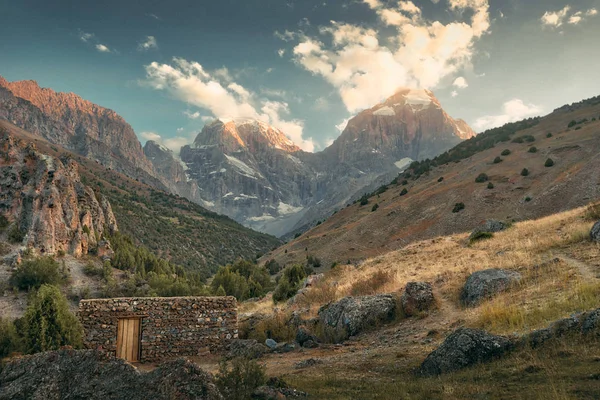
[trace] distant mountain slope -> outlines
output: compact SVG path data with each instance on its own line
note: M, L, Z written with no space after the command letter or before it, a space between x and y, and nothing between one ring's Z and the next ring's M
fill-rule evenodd
M130 236L150 249L156 254L184 267L202 272L206 278L213 273L217 267L233 261L240 257L252 259L278 246L281 242L274 237L259 233L244 227L227 217L216 214L181 197L157 190L148 185L130 178L99 163L57 146L38 136L17 127L5 121L0 121L0 129L5 129L17 140L21 139L35 144L38 152L60 158L69 157L77 163L82 183L99 192L109 200L120 231Z
M192 144L181 149L180 156L186 167L187 180L196 184L198 190L189 191L189 198L213 210L227 215L248 226L280 236L296 230L304 230L376 182L388 180L412 161L434 156L475 135L464 121L453 119L444 112L439 102L430 91L403 89L382 103L354 117L334 144L320 153L305 153L295 145L279 130L262 122L246 119L215 121L205 126ZM157 170L164 171L166 166L171 180L176 179L176 161L167 149L160 156L155 145L150 158Z
M264 259L274 258L281 263L302 262L309 253L323 259L325 263L355 261L397 249L416 240L470 230L487 219L494 218L509 222L535 218L570 209L600 198L600 96L573 105L561 107L545 117L523 121L488 131L460 144L429 162L415 163L405 174L370 197L364 206L357 203L342 209L326 221L268 255ZM475 181L480 174L486 174L488 180L480 183ZM457 203L464 203L464 210L452 212ZM545 166L548 159L552 160L553 166ZM521 173L526 169L528 174Z

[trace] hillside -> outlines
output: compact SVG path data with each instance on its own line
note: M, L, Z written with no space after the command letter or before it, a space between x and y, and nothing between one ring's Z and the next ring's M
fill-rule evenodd
M493 218L508 222L537 218L581 206L600 197L600 158L597 151L600 146L600 98L596 98L562 107L542 118L523 121L485 132L459 145L430 162L416 163L403 175L363 201L347 206L306 233L264 257L263 262L274 257L281 265L304 261L309 254L322 259L327 267L336 262L355 262L400 248L417 240L470 230L486 219ZM453 209L457 203L463 203L465 208L455 213ZM475 181L480 174L488 175L481 184ZM555 165L546 167L545 163L550 158ZM522 176L522 169L528 169L528 176Z
M37 150L41 153L57 157L68 156L77 163L82 183L90 186L107 198L111 205L120 230L148 248L156 254L184 267L201 273L207 278L219 267L240 257L252 259L279 245L279 241L273 237L256 232L244 227L227 217L213 213L181 197L157 190L149 186L103 166L99 163L73 153L4 121L0 121L0 128L5 129L16 138L35 143Z

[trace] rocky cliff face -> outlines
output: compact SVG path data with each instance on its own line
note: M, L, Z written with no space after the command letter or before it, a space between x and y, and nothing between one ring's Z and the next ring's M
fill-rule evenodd
M9 82L0 76L0 119L5 119L28 131L41 136L52 142L89 158L97 160L102 164L133 177L149 181L156 180L152 164L145 157L141 146L131 126L115 112L92 103L72 93L59 93L47 88L42 88L34 81L23 81ZM155 186L160 186L159 182L154 182Z
M205 126L192 145L181 148L181 159L187 168L184 172L188 181L197 183L197 195L192 199L217 212L225 214L250 227L279 236L304 227L317 220L325 217L357 195L375 185L386 183L412 161L432 157L475 135L464 121L453 119L445 113L436 97L429 91L404 89L380 104L362 112L350 121L342 134L331 146L320 153L306 153L293 144L282 132L262 122L242 119L214 122ZM146 152L157 170L165 171L165 165L174 165L178 162L166 151L162 156L153 156ZM174 180L177 175L171 166L167 172Z
M11 223L7 231L22 235L22 244L42 254L53 254L62 251L78 256L86 254L90 248L95 246L103 234L112 233L117 230L117 224L109 202L101 195L97 194L89 187L81 183L76 162L70 159L59 159L39 153L34 144L15 139L4 130L0 135L0 213Z

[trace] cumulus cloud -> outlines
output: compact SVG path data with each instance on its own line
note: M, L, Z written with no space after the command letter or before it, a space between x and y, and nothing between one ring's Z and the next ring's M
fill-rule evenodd
M279 49L277 52L279 56L279 57L283 57L285 53L285 49Z
M464 77L458 77L454 80L453 85L455 87L463 89L468 87L469 86L468 83Z
M287 41L293 40L297 41L292 53L293 61L310 72L323 78L337 89L348 111L353 112L369 107L396 92L400 87L413 86L430 89L436 87L443 78L454 75L471 62L476 41L489 30L489 0L448 0L451 9L461 18L463 13L469 17L469 22L456 21L445 24L438 21L430 21L423 17L421 9L412 1L403 1L384 3L378 0L361 0L378 15L381 21L392 29L377 30L355 25L333 21L328 26L320 28L318 36L309 36L302 32L275 33L277 37Z
M193 112L188 110L184 111L183 114L187 117L191 119L197 119L201 117L201 113L198 111Z
M108 53L112 51L105 45L103 44L96 44L95 47L99 52L104 52Z
M171 64L161 64L155 61L146 66L146 84L155 89L165 91L174 97L189 104L209 111L217 118L252 118L264 121L283 131L286 135L300 147L307 151L314 151L314 144L312 138L303 138L304 122L296 119L288 119L290 111L287 103L283 101L275 101L267 99L261 99L238 83L225 80L223 76L230 78L229 74L222 71L218 74L212 73L204 69L202 65L196 62L191 62L181 58L174 58Z
M79 35L80 40L86 43L92 39L93 39L94 35L93 33L88 33L81 31L80 30Z
M451 92L451 96L453 97L457 97L458 96L458 92L455 90Z
M498 115L483 116L476 120L473 125L476 130L481 131L503 125L510 122L514 122L526 118L538 115L543 111L542 107L534 104L526 104L522 99L512 99L512 100L505 102L503 106L503 113Z
M541 18L541 21L544 26L552 28L557 28L563 25L565 22L572 25L576 25L584 21L587 17L591 17L597 15L597 11L594 7L586 11L581 11L571 12L572 8L567 4L563 9L556 11L546 11Z
M158 133L149 131L140 132L139 136L143 139L147 140L151 140L163 146L172 151L175 155L179 155L181 147L190 143L193 141L195 133L192 133L186 136L179 136L164 138ZM179 133L183 131L183 128L178 128L177 131Z
M145 39L138 44L138 51L145 51L153 49L158 49L158 45L156 40L154 36L147 36Z

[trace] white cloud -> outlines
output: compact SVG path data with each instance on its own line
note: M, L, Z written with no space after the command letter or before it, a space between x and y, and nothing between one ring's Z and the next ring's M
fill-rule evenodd
M348 117L340 122L339 124L335 125L335 127L339 132L343 132L343 131L346 127L351 117Z
M534 104L526 104L520 99L512 99L512 100L505 102L503 106L503 113L498 115L493 115L480 117L474 122L473 126L476 130L481 131L503 125L510 122L514 122L526 118L538 115L543 111L542 107Z
M463 89L468 87L469 86L468 83L464 77L458 77L454 80L453 85L455 87Z
M94 34L92 33L88 33L81 31L79 33L79 37L81 41L86 42L86 43L94 37Z
M140 135L143 139L148 140L159 141L162 139L160 135L154 132L144 131L145 132L141 132Z
M315 102L313 108L316 110L322 111L326 111L330 109L330 103L328 99L324 97L319 97Z
M429 21L422 16L421 9L411 1L398 1L389 6L378 0L363 0L379 17L386 24L392 27L393 33L389 34L390 30L380 31L350 24L332 21L330 25L319 30L320 36L309 36L303 33L276 34L281 40L299 40L293 50L293 58L296 63L312 73L321 76L337 89L348 111L353 112L369 107L394 93L401 87L414 86L431 89L437 86L443 78L454 75L470 63L476 41L489 30L489 0L448 0L451 9L460 13L467 10L470 17L469 23L456 21L445 25L438 21Z
M102 44L96 44L95 47L99 52L111 52L111 51L106 45Z
M594 7L586 11L577 11L570 14L572 8L568 4L564 8L558 11L546 11L541 18L542 24L545 26L552 28L557 28L563 25L565 22L572 25L576 25L584 21L587 17L591 17L597 15L597 11Z
M458 96L458 92L455 90L451 92L451 95L453 98Z
M146 83L151 87L157 90L164 90L176 98L189 104L209 111L217 118L234 118L239 117L252 118L264 121L281 130L300 147L307 151L314 151L314 144L311 138L305 139L303 135L304 122L296 119L286 119L289 114L289 107L286 102L263 99L257 100L257 96L236 82L230 82L225 86L220 82L215 73L210 73L203 68L201 64L180 58L174 58L172 64L161 64L154 62L146 66Z
M171 150L177 156L179 155L181 147L188 144L192 143L194 139L195 133L191 133L186 136L177 136L168 138L164 138L157 133L149 131L139 133L141 138L147 140L151 140ZM178 128L177 132L183 131L183 128Z
M154 36L147 36L143 41L138 44L138 51L145 51L158 48L157 42Z
M183 112L184 115L191 119L197 119L201 117L201 113L199 111L193 112L187 110Z
M285 49L279 49L277 53L278 53L279 57L283 57L285 53Z

